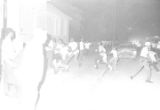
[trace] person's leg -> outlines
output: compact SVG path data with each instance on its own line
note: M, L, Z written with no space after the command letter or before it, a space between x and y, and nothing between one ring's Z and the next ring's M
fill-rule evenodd
M73 60L75 62L76 61L75 56L73 53L72 55L68 56L66 64L70 65L70 62L71 64Z
M99 54L95 60L95 64L94 66L97 70L99 67L100 63L102 60L101 56Z
M115 62L116 70L117 68L119 59L117 57Z
M151 66L152 65L148 64L148 73L147 77L146 82L152 83L151 79L152 75L152 71Z
M99 64L100 60L98 58L97 60L96 58L94 67L97 69L99 68Z
M112 61L113 66L113 70L116 71L117 67L117 63L118 59L117 58L113 58Z
M4 66L6 68L2 68L6 70L3 71L3 82L4 86L3 84L4 89L3 87L5 95L9 96L13 96L16 95L16 88L17 90L16 86L16 82L14 81L16 81L14 73L14 71L13 67L9 64L6 63Z
M108 67L112 72L115 68L115 62L113 57L109 59L108 62Z

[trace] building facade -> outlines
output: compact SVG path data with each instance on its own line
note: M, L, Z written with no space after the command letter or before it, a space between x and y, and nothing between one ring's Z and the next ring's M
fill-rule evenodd
M8 13L7 11L8 21L8 27L9 27L13 28L16 32L17 36L21 37L23 39L27 42L33 37L33 32L36 27L45 28L48 32L50 34L57 39L62 39L67 42L69 39L69 28L71 17L68 16L61 11L52 4L51 4L45 0L39 0L32 2L32 0L8 0L7 3L8 9L7 7Z

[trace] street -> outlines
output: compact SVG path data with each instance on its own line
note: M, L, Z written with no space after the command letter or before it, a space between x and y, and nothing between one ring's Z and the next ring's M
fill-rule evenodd
M37 110L117 110L121 109L126 110L140 110L144 109L149 110L160 110L159 104L160 94L159 96L160 90L160 80L159 82L160 74L155 72L154 73L152 79L153 83L145 83L146 74L143 72L133 80L130 79L130 75L137 71L138 65L136 61L131 61L125 60L121 61L116 72L112 73L107 72L102 78L102 74L104 69L102 65L98 71L93 66L93 62L88 57L80 68L75 63L71 64L70 72L61 72L57 74L54 74L52 69L48 69L47 77L43 86L42 87L40 100L38 104ZM14 108L17 110L18 107L22 110L18 101L14 98L10 98L1 94L0 102L1 107L5 110L10 110Z
M158 100L160 97L159 93L160 89L160 84L158 80L160 78L159 73L153 73L153 79L154 83L150 84L145 82L146 74L143 72L133 80L129 78L136 70L137 66L135 61L122 61L119 67L117 72L113 73L106 73L104 77L102 77L103 69L96 70L92 67L87 66L87 61L80 70L76 70L77 68L72 69L71 68L72 72L68 72L56 74L54 74L51 69L50 71L41 92L41 98L39 103L38 110L66 110L117 110L121 109L126 110L140 110L144 109L149 110L153 109L154 110L158 110L159 108Z

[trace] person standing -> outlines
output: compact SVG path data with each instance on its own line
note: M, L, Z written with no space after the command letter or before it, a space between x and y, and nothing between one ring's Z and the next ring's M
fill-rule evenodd
M27 44L23 53L23 57L21 63L21 64L16 71L16 77L18 82L19 90L19 97L20 101L24 107L25 110L34 110L35 108L36 101L39 100L40 92L41 88L44 83L46 75L46 68L45 70L46 63L45 61L43 47L45 42L47 38L47 33L45 30L38 28L37 27L34 31L34 35L30 42Z
M14 73L14 68L15 70L16 65L14 61L16 56L16 51L14 47L14 42L16 37L15 32L13 29L9 28L6 29L6 34L3 40L2 47L2 79L1 84L2 82L1 86L3 87L5 95L16 95L12 93L13 91L16 92L16 81Z
M111 66L112 64L112 69L115 70L117 69L118 57L118 53L116 48L113 48L110 53L112 54L112 58L110 60Z
M98 45L98 49L96 49L96 51L98 54L97 58L95 59L95 63L94 67L97 68L99 68L99 64L102 63L108 64L106 63L108 63L107 58L106 50L103 46L102 43L99 43Z
M76 42L72 39L69 43L68 45L71 52L71 57L69 63L72 61L73 58L75 62L76 61L77 63L78 59L79 50L78 47L78 43Z
M81 39L81 41L79 43L79 53L78 58L79 66L83 65L82 64L83 59L84 61L84 51L85 47L83 39Z

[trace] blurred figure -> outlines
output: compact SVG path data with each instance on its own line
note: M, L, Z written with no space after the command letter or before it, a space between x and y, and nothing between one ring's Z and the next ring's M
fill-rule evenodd
M98 49L96 49L97 54L98 52L98 57L96 58L94 67L97 69L98 69L100 64L103 63L101 64L105 64L107 69L106 68L104 73L109 69L111 72L112 68L108 61L108 58L105 48L104 48L102 43L99 43L98 45Z
M70 59L68 60L71 60L67 63L69 63L73 60L71 59L74 59L74 61L78 62L79 49L78 48L78 43L73 40L75 39L71 39L71 40L68 45L70 49L71 55L70 54Z
M99 64L103 62L103 59L106 63L106 58L107 58L106 54L106 50L105 49L101 43L98 43L98 48L95 50L98 55L96 59L95 60L95 65L94 66L97 70L99 68Z
M45 42L47 38L47 33L45 30L38 28L37 27L34 31L34 35L30 42L27 44L23 54L23 58L19 67L16 71L16 77L18 82L19 90L19 95L20 101L22 104L25 110L34 110L37 98L38 97L39 97L41 86L43 85L44 81L44 74L46 74L45 67L44 51L43 48Z
M84 59L84 51L85 47L83 39L82 38L79 44L79 55L78 56L79 66L82 66L82 63Z
M149 55L148 55L150 59L150 66L154 68L156 71L157 72L159 72L160 71L158 67L157 66L158 62L159 64L159 58L157 52L156 54L156 50L155 52L151 47L149 50ZM151 67L151 69L152 69L152 68Z
M85 55L89 56L88 55L90 50L91 44L90 42L86 42L84 43L85 51Z
M53 64L55 73L57 73L62 70L63 70L67 71L69 68L68 62L68 58L70 54L68 45L67 44L63 42L64 41L60 39L59 42L58 41L54 50L54 54L55 56L53 60Z
M110 60L110 64L112 65L112 69L115 70L117 69L118 57L118 53L116 48L113 48L110 53L111 53L112 56Z
M16 37L15 32L13 29L9 28L7 30L6 28L6 33L4 39L3 38L2 49L2 77L1 75L2 79L2 86L6 95L13 95L12 92L14 91L15 94L17 88L16 87L16 81L14 73L14 68L15 70L16 65L14 61L17 54L16 53L16 49L14 47L14 42Z
M151 43L149 42L145 42L145 45L142 49L140 55L140 59L141 67L138 71L138 72L131 76L131 79L135 78L139 73L140 75L140 72L144 69L147 73L148 74L147 77L146 82L152 82L151 79L152 74L152 70L151 67L156 65L154 65L154 62L156 62L155 55L155 53L149 49L151 49Z

